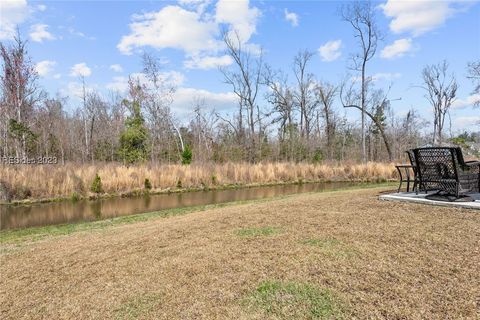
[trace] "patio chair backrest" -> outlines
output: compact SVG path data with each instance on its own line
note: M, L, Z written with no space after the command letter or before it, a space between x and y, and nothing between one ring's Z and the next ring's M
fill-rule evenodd
M426 148L421 148L413 149L414 159L417 165L417 172L420 184L425 191L432 190L438 190L459 197L459 195L474 191L478 192L480 188L480 166L472 162L465 163L461 148L445 147L430 147Z
M463 156L462 150L460 147L456 147L455 150L455 156L456 162L458 165L460 167L465 170L466 168L467 170L467 166Z
M416 167L415 155L414 154L413 149L406 151L407 154L411 165L414 167Z
M430 147L426 148L421 148L413 149L414 159L417 163L418 173L422 182L426 183L433 182L445 182L446 179L458 181L458 175L457 171L458 161L458 157L456 148L442 147Z

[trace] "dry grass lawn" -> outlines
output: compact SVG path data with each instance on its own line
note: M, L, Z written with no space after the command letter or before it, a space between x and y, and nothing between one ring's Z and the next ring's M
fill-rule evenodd
M313 319L317 318L398 319L480 319L480 213L475 211L379 201L375 196L384 189L374 189L298 195L274 200L225 207L98 230L77 232L66 236L48 237L35 242L18 244L17 248L2 250L0 273L0 318L5 319L240 319Z

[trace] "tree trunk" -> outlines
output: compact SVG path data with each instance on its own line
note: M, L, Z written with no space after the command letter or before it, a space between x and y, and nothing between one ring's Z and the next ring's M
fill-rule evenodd
M366 150L365 131L365 95L366 88L365 87L365 78L366 60L364 60L362 65L361 76L361 128L361 132L362 154L362 162L365 163L367 162Z

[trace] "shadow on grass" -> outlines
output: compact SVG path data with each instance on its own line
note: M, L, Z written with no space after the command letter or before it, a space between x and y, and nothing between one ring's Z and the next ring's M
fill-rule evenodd
M339 300L330 290L319 288L305 283L270 281L264 281L257 287L255 291L248 296L244 301L248 308L254 311L261 311L266 317L276 319L343 319L343 307Z

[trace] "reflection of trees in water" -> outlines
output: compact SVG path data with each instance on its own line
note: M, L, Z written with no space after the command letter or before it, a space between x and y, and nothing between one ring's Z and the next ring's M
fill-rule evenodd
M93 215L96 219L100 219L102 215L102 206L101 201L94 201L91 205L91 211Z
M146 193L143 197L144 203L144 207L145 209L149 209L151 204L152 199L151 198L150 194L148 193Z
M86 200L76 202L68 201L58 202L42 203L31 205L0 206L1 225L1 229L25 228L29 227L60 224L70 222L87 221L92 219L92 214L90 208L90 201Z

